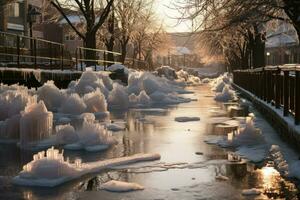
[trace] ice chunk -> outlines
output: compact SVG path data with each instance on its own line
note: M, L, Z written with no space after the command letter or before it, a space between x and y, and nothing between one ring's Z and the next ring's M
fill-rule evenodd
M58 144L71 144L77 142L79 139L78 135L76 133L74 127L69 124L65 125L60 125L55 127L56 131L56 139Z
M82 74L82 75L75 87L75 90L78 94L83 95L87 93L95 91L96 89L100 89L100 90L106 97L108 94L109 93L102 80L100 77L99 73L91 71L87 71Z
M253 195L260 195L261 194L261 190L256 188L253 188L249 189L245 189L242 191L242 195L246 196Z
M103 184L102 184L100 188L111 192L126 192L138 190L143 190L144 188L144 187L136 183L123 182L121 181L112 180L107 182Z
M112 137L111 133L108 132L102 125L95 123L84 122L83 125L82 129L78 132L80 144L81 143L84 147L89 146L97 145L101 144L105 144L109 145L114 144L116 143L115 139Z
M179 122L183 122L196 121L200 121L200 118L198 117L177 117L176 116L175 121Z
M112 65L108 67L107 66L107 70L113 72L119 70L124 70L125 75L126 74L130 73L129 72L128 68L121 64L114 64Z
M177 74L174 69L168 66L162 66L156 69L157 73L159 76L163 76L170 80L173 80L177 78Z
M46 107L43 101L39 101L39 103L35 103L29 104L26 106L25 110L21 112L20 127L20 143L21 147L25 147L30 146L34 143L49 137L52 133L53 119L53 114L50 112L48 112Z
M98 88L95 92L92 92L84 95L83 99L87 107L86 108L86 112L93 112L91 113L100 112L107 112L107 103L105 97L100 91Z
M77 115L83 113L86 109L87 107L83 100L84 99L81 99L79 95L75 93L71 94L70 94L63 103L62 102L60 109L59 107L59 111L63 113Z
M215 97L215 100L218 101L223 102L227 102L231 100L235 100L236 99L236 95L234 91L230 89L231 88L227 85L225 85L221 93L217 93Z
M1 139L17 141L20 139L20 114L18 114L13 116L9 118L8 118L4 121L0 121L0 137Z
M16 86L17 88L12 90L11 88L8 88L8 90L4 90L0 95L0 120L4 120L15 115L20 114L20 112L24 110L27 104L30 104L36 102L36 97L29 94L28 90L24 88L22 90L22 87Z
M48 110L55 110L60 107L61 103L63 102L65 97L61 91L55 86L53 81L47 81L42 87L38 88L37 92L38 96L38 100L43 100Z
M109 107L115 109L127 109L129 105L129 101L128 94L124 86L121 85L117 83L114 83L113 86L113 90L109 93L108 100Z
M64 159L63 152L61 154L58 149L51 148L44 152L40 152L34 155L32 161L23 166L23 170L19 174L19 175L13 178L13 183L18 185L35 186L53 187L59 185L63 183L80 177L86 174L93 173L110 168L123 165L133 164L139 162L152 161L160 159L160 154L138 154L126 157L117 158L101 161L92 162L88 163L82 163L80 159L76 159L74 163L70 163L69 161Z
M151 104L151 100L150 98L144 90L142 91L141 91L138 97L138 104L145 105L149 105Z
M119 124L113 123L109 124L108 123L107 128L108 130L116 132L119 131L125 130L125 127Z
M222 181L226 181L230 179L226 176L222 175L218 175L214 178L217 180Z

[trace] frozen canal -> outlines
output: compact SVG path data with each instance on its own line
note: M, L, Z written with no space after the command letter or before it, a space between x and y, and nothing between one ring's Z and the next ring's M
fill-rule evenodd
M114 133L119 143L102 153L73 152L65 151L65 155L72 160L78 157L87 162L130 155L137 153L157 152L161 154L161 160L138 165L128 168L124 167L107 170L97 174L89 175L54 188L24 187L12 185L11 180L21 170L23 165L30 161L34 152L22 152L14 145L0 145L0 199L99 199L103 200L114 199L192 199L263 199L276 198L297 199L298 190L294 183L284 180L274 168L265 166L264 162L257 165L247 162L237 163L226 161L231 149L223 149L214 145L208 145L204 141L210 133L208 126L210 119L218 110L222 111L221 104L215 102L209 87L205 85L189 88L196 93L183 95L198 100L166 108L160 108L148 110L138 109L133 109L126 113L111 112L112 120L127 119L127 131ZM100 190L101 185L111 179L138 183L144 186L145 190L126 193L113 193ZM278 138L275 132L255 110L256 120L256 126L268 135L276 142ZM258 196L242 196L242 189L258 188L262 190L262 194ZM200 117L200 121L178 122L173 119L183 116L192 117Z

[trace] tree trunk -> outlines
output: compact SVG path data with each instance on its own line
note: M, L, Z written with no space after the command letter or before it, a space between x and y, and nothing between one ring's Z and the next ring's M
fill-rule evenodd
M88 32L86 35L85 43L85 47L88 48L92 49L96 49L96 33L92 32ZM84 51L85 59L90 60L97 60L96 51L90 50L86 50ZM87 61L85 62L88 68L88 66L94 66L98 63L95 61Z
M109 40L106 42L105 43L106 49L109 51L113 51L114 47L114 40L115 42L114 36L111 36ZM108 61L113 62L114 62L114 54L110 53L108 53L107 57ZM109 66L113 64L114 63L108 63Z
M127 53L127 43L121 43L121 56L120 63L121 61L124 65L126 57Z

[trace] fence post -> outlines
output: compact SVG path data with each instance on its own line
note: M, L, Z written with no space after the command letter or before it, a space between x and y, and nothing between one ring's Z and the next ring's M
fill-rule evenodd
M36 39L33 40L33 44L34 58L34 66L36 70L37 67L37 48Z
M49 47L50 59L50 65L52 68L52 43L49 43L50 49Z
M83 59L82 55L83 57L82 53L82 49L80 47L79 49L79 53L81 66L81 71L83 71L83 60L82 57Z
M63 45L59 46L61 47L61 69L63 72L64 68L64 49Z
M78 48L76 48L75 53L75 58L76 70L78 70Z
M300 122L300 73L299 69L296 68L296 73L295 94L295 123L297 126Z
M21 36L17 35L17 63L19 69L20 67L20 37Z
M288 116L289 108L289 72L290 71L286 70L284 72L284 82L283 87L284 87L283 91L284 95L282 96L284 96L283 100L284 108L283 114L284 116Z
M105 50L103 55L104 61L104 71L106 71L107 64L106 61L106 54Z
M280 76L281 76L280 73L280 68L278 68L275 74L275 106L278 110L280 107L280 87L281 89L280 83L280 79L281 81Z

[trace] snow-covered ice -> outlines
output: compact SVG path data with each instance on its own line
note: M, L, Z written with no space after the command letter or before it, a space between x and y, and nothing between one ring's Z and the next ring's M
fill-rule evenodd
M130 156L111 159L107 160L84 163L79 159L75 159L74 163L70 163L70 161L64 159L63 152L60 153L59 150L53 148L53 147L45 151L40 152L34 155L32 161L23 166L23 170L15 177L13 179L13 183L18 185L33 186L53 187L62 184L66 182L80 177L86 174L93 173L110 168L111 167L131 164L139 162L153 161L161 159L159 154L137 154Z
M101 185L100 188L111 192L126 192L138 190L143 190L144 188L144 187L136 183L132 183L120 181L112 180Z

